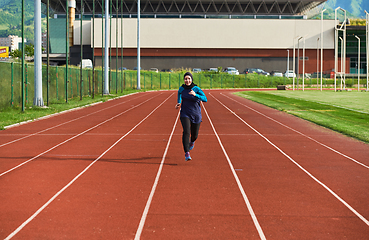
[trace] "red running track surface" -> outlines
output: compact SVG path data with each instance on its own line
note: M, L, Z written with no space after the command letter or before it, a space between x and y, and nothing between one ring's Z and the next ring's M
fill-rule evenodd
M202 106L203 119L198 140L191 154L193 160L185 162L181 141L182 130L175 107L176 91L149 92L136 94L18 126L0 132L0 239L369 239L369 145L352 139L297 118L236 96L229 90L205 91L209 101Z

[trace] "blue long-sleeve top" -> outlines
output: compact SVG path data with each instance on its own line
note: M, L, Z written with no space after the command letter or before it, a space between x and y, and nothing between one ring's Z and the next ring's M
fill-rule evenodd
M178 91L178 95L177 102L183 104L181 104L180 117L188 117L192 123L198 124L202 121L201 108L200 102L207 102L207 98L202 90L197 86L195 86L191 89L187 89L182 86L181 86ZM197 94L194 96L188 93L192 90Z

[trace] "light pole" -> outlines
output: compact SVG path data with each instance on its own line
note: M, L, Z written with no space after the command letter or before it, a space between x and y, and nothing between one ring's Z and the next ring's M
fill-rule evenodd
M342 88L342 84L343 82L342 80L343 64L343 40L340 36L339 38L341 41L341 70L340 74L341 80L341 91L344 90L345 90L345 82Z
M298 54L297 58L298 62L297 60L297 88L298 90L299 76L299 63L300 59L299 52L299 44L300 40L304 37L299 37L298 40L298 52L297 56Z
M305 40L307 35L306 34L303 38L303 45L304 43L303 48L303 85L302 83L303 87L303 91L304 91L304 87L305 81L304 83L305 77Z
M317 73L316 71L317 77L316 75L317 81L317 91L318 89L318 80L319 74L318 76L319 72L319 38L317 38Z
M137 88L138 90L141 89L140 84L140 50L140 0L138 0L137 3Z
M356 38L358 39L358 91L360 91L360 39L356 34L355 37Z
M289 67L289 49L287 49L287 75L288 77Z
M366 34L366 66L366 91L368 92L369 75L369 14L366 10L365 12L366 16Z
M321 85L321 90L322 92L322 88L323 76L322 78L323 72L323 43L324 45L323 36L323 14L325 10L326 12L326 9L324 9L321 13L321 38L320 36L321 42L321 59L320 57L321 65L321 69L320 74L321 78L321 82L320 87Z
M337 72L338 64L338 39L339 31L342 31L343 33L343 46L344 44L343 53L343 72L339 73L344 75L344 80L343 80L345 83L346 59L346 25L347 23L346 10L343 9L339 7L338 6L335 10L335 37L334 41L335 45L335 52L334 56L335 60L334 75L334 90L336 93L336 81L338 70ZM338 29L339 21L336 23L338 19L337 18L337 10L340 10L344 12L344 21Z

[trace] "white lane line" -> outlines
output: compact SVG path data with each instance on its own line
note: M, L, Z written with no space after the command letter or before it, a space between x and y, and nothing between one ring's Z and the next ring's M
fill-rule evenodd
M0 174L0 177L14 170L39 157L64 144L78 137L95 128L96 128L101 125L116 118L121 115L139 106L152 99L157 96L155 96L142 102L141 103L130 108L125 111L118 114L98 124L78 134L64 141L45 151L26 161L4 172Z
M153 185L147 202L142 216L134 239L139 240L141 236L144 226L153 197L155 193L162 170L164 163L171 141L173 134L179 118L180 113L178 110L178 114L177 116L171 133L160 164L155 180Z
M250 125L235 113L216 98L212 95L213 98L217 101L225 108L229 111L246 125L275 148L292 162L299 168L303 171L310 177L324 188L343 204L350 210L367 225L369 226L369 221L360 214L337 194L327 186L315 177L309 172L305 169L288 155L273 143L267 138Z
M110 106L92 113L76 118L60 124L54 126L40 131L35 133L31 134L25 136L0 145L0 147L2 147L10 144L27 138L33 136L47 131L61 126L72 122L86 117L109 109L115 107L133 100L138 98L134 98L124 102ZM79 107L81 108L76 108L71 110L67 110L59 113L54 114L37 119L39 120L49 118L53 116L62 114L63 113L78 110L83 107ZM35 121L33 120L29 120L31 121L26 121L28 122ZM126 95L124 96L129 96L127 95ZM20 125L18 124L17 124L15 125ZM9 125L8 128L10 127Z
M245 202L252 219L261 239L265 240L266 238L261 227L253 210L250 202L237 175L232 163L227 153L213 124L204 105L205 104L202 104L209 121L216 136L220 145L227 160L234 177Z
M53 201L63 192L70 186L81 176L93 165L124 138L128 135L135 129L150 116L169 99L173 94L172 94L166 99L137 124L129 131L119 139L112 145L106 150L96 159L90 164L74 178L66 185L51 198L40 208L30 217L18 227L18 228L5 238L5 240L8 240L15 236L18 233L30 222L39 214Z
M219 93L222 95L226 97L255 112L277 123L299 134L309 139L326 148L348 159L364 167L369 169L369 166L362 163L357 160L338 151L318 141L313 138L302 133L280 122L258 111L226 95L222 93Z

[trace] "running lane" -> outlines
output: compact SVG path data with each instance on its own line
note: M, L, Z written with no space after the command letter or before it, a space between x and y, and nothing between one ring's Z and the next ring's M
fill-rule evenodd
M206 105L230 157L254 208L267 239L365 239L369 234L369 210L367 202L369 195L367 190L369 185L368 160L369 146L289 115L266 107L236 96L224 91L212 91L209 95L210 103Z
M93 238L105 238L112 239L118 236L128 236L122 232L127 231L124 221L133 222L122 212L109 208L112 206L123 207L129 212L136 206L142 211L143 206L135 205L139 201L138 196L146 200L144 188L148 180L148 189L152 180L150 176L155 175L166 138L169 133L170 126L162 126L164 113L160 114L163 118L154 120L155 124L161 127L162 133L155 135L150 133L150 129L146 129L146 135L139 135L127 141L134 130L139 127L161 108L160 105L168 101L172 93L168 92L164 94L156 93L156 97L133 109L127 114L123 114L60 146L18 169L1 177L0 188L3 196L0 205L2 214L0 218L1 226L0 237L5 237L28 219L31 221L15 235L15 239L23 239L66 238L70 239ZM96 162L100 167L84 182L84 173L71 186L77 185L74 191L68 187L55 197L57 193L96 160L101 155L100 160ZM98 122L106 118L106 112L95 116ZM109 148L120 139L123 138L111 149L119 152L111 155ZM95 169L95 164L86 170L86 176ZM49 200L58 207L53 210L52 205L44 205ZM41 210L40 215L32 216L37 210ZM120 226L112 229L112 222ZM52 213L43 219L42 214ZM70 126L70 131L65 133L74 132L74 128ZM70 190L71 195L62 196ZM176 112L172 112L174 121ZM123 186L127 186L127 190L123 190ZM115 193L122 194L115 197ZM136 165L143 170L135 168ZM119 112L124 112L124 107ZM131 231L135 232L136 226ZM79 128L82 124L77 124ZM151 94L146 96L155 96Z

